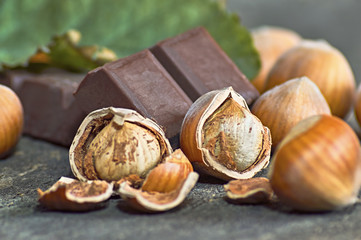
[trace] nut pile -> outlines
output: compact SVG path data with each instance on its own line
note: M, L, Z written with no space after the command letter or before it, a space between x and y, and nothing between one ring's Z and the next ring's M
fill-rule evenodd
M62 178L49 189L45 191L38 189L40 203L49 209L67 211L86 211L100 208L114 194L119 195L133 207L144 212L163 212L179 206L187 196L198 180L198 172L211 175L229 182L223 186L229 200L241 204L279 202L295 210L316 212L341 209L357 202L361 184L361 149L359 139L354 131L344 120L354 104L356 119L361 120L361 87L356 91L354 77L350 66L342 53L324 41L303 40L297 33L283 29L268 27L253 32L253 36L263 64L260 73L252 82L262 95L249 107L244 98L231 87L211 91L198 98L188 110L180 130L180 149L173 150L161 126L132 110L112 107L100 109L90 113L80 126L69 151L69 163L76 179ZM9 89L0 87L0 154L7 154L16 143L21 133L23 119L21 103ZM267 178L254 176L269 165ZM12 115L13 122L3 117Z
M181 204L198 180L198 174L194 172L192 165L180 149L173 151L162 129L153 121L143 117L133 110L109 107L91 112L84 120L80 126L69 151L69 160L72 171L78 180L66 181L61 179L48 190L44 192L39 189L39 202L49 209L69 211L82 211L95 209L102 205L114 194L118 194L132 206L140 210L148 212L156 212L169 210Z

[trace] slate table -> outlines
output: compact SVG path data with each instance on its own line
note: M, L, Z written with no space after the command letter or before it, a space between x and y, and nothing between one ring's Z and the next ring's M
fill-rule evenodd
M80 239L145 239L149 240L168 239L290 239L294 240L301 239L361 239L361 204L340 211L320 214L300 214L277 204L265 205L236 205L228 203L224 198L223 182L203 175L194 189L180 207L169 212L158 214L144 214L128 209L126 204L118 198L111 198L106 208L88 213L68 213L47 211L38 205L36 188L46 189L62 176L72 176L68 160L68 149L26 136L23 136L12 156L0 162L0 239ZM284 0L233 0L228 2L228 8L239 13L245 25L250 28L265 24L282 26L294 29L306 38L325 38L342 51L350 61L355 73L356 79L361 79L361 27L360 20L361 2L354 0L309 1L305 0L290 1ZM266 175L265 171L259 175Z

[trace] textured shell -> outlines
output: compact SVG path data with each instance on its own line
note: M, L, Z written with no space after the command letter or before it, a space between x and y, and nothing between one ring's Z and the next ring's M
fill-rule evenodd
M72 171L77 178L82 181L89 180L94 180L92 179L88 179L83 170L83 156L81 152L88 147L87 139L92 134L89 134L89 129L92 124L105 118L114 118L118 125L122 126L126 122L134 123L142 127L146 130L152 132L159 143L162 156L155 162L153 154L149 149L142 149L142 145L129 154L137 154L137 161L127 161L122 164L122 169L120 174L124 177L133 174L144 176L157 164L166 156L172 152L172 148L161 127L153 121L142 116L133 110L109 107L97 110L92 112L84 119L77 132L69 151L69 160ZM139 145L141 145L142 138L139 139ZM96 175L95 179L100 179Z
M177 189L183 182L187 177L189 173L193 171L193 168L190 162L181 150L182 149L176 149L171 155L167 156L163 162L153 169L150 172L147 176L142 186L142 191L155 192L170 192Z
M256 115L262 122L266 126L270 129L272 138L272 148L275 149L279 142L283 139L290 129L294 126L301 120L314 115L325 114L331 115L330 109L326 100L316 85L306 77L302 77L287 81L267 91L258 98L251 109L252 113Z
M301 121L294 127L280 144L272 157L269 178L273 189L281 201L297 210L308 211L324 211L338 209L355 203L360 188L361 180L361 167L360 144L356 135L347 123L338 118L327 115L320 115L311 117Z
M176 207L180 205L184 200L195 185L198 179L199 175L195 172L190 172L185 180L177 190L170 192L163 193L159 193L155 194L146 192L133 188L126 182L121 183L119 190L119 194L126 200L135 208L142 211L149 212L160 212L167 211Z
M91 181L79 183L77 180L65 177L62 177L50 188L44 192L38 189L39 199L40 204L47 208L52 210L71 211L87 211L91 210L96 209L102 206L102 203L110 198L113 192L113 184L102 181ZM74 183L76 184L80 184L83 186L87 185L89 192L85 189L80 189L79 187L80 185L73 189L69 186Z
M268 179L263 177L255 177L257 178L243 179L233 180L228 183L224 185L224 190L225 188L227 198L231 201L235 203L244 204L253 204L266 203L271 201L273 196L273 191L271 187L270 183Z
M221 90L212 91L202 96L195 102L193 104L187 113L183 122L180 136L181 148L188 158L198 170L203 171L216 177L227 180L234 179L243 179L252 177L259 171L266 167L270 158L271 138L268 128L264 127L260 121L250 112L246 103L242 96L229 87ZM249 135L250 139L257 138L255 145L258 145L259 149L248 150L249 153L257 155L257 159L252 160L251 166L243 171L233 171L227 168L223 165L214 160L208 150L202 146L202 128L207 120L228 98L232 98L234 100L242 107L242 111L245 116L246 121L244 126L238 126L237 132L235 134L239 134L242 139L242 133L247 134L248 129L253 130L253 135ZM258 153L253 152L259 150ZM240 130L244 132L238 132ZM247 162L249 159L245 159ZM254 134L255 132L259 135Z
M275 86L280 84L290 79L303 76L307 76L317 85L329 104L332 114L342 118L348 113L354 100L355 84L354 76L351 68L347 60L341 52L324 41L319 41L303 40L301 43L284 53L276 62L270 72L267 79L265 90L268 90Z
M22 105L17 95L9 88L0 84L0 158L6 156L17 143L22 133L24 118Z
M142 211L155 212L166 211L176 207L182 203L190 191L195 185L198 179L198 174L193 171L192 165L180 149L178 149L166 158L164 162L160 164L155 168L151 170L140 189L133 188L129 182L125 181L121 183L118 191L122 198L126 200L135 208Z

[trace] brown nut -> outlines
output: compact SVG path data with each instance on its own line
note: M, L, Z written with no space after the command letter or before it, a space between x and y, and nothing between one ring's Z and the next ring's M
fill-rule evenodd
M269 177L272 188L281 201L294 209L302 211L326 211L338 209L354 204L357 200L357 196L360 189L361 181L361 165L360 144L356 135L349 125L337 117L326 115L319 115L310 117L301 121L292 129L278 147L271 160L271 164L269 173Z
M97 209L104 206L104 202L110 198L113 192L113 184L98 180L92 181L84 182L69 178L62 177L50 188L44 192L38 188L39 203L50 210L67 211L87 211Z
M344 118L349 111L354 100L355 85L355 81L352 70L347 60L341 52L325 41L318 40L320 41L303 40L301 43L282 54L274 65L269 74L266 82L265 91L288 80L299 77L306 76L312 80L317 85L327 101L330 107L332 114L342 118Z
M24 118L22 105L17 95L9 88L0 84L0 158L2 158L9 154L14 147L17 143L22 133Z
M285 136L291 128L301 120L313 115L326 114L331 114L330 109L327 102L318 88L313 82L306 77L302 77L287 81L263 93L255 102L251 109L252 113L258 117L262 122L266 126L270 129L272 138L272 148L275 149L278 144Z
M214 176L225 180L250 178L267 166L270 157L271 141L271 137L268 128L264 127L259 119L250 112L246 103L242 96L229 87L221 90L212 91L202 96L194 102L186 115L181 128L180 139L181 149L196 168L198 170L203 171Z
M87 116L81 124L70 148L69 155L71 168L75 176L81 181L98 179L109 181L117 181L132 174L135 174L141 177L145 177L147 173L173 151L162 129L156 123L149 119L143 117L135 111L127 109L109 107L94 111Z
M261 61L261 68L258 74L251 82L257 89L261 93L263 93L266 80L268 74L270 70L280 55L292 47L293 47L301 41L301 37L295 32L291 30L279 27L271 26L261 26L251 31L252 37L254 41L255 46L259 53Z
M132 182L124 181L121 183L118 191L122 198L128 201L130 205L139 210L149 212L157 212L166 211L176 207L183 202L187 195L197 182L198 178L198 174L193 171L192 165L180 149L178 149L165 159L165 161L152 170L151 170L140 189L132 188Z

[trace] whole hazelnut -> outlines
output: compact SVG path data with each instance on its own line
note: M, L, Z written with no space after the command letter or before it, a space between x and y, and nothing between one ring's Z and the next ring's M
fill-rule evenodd
M345 122L337 117L326 115L318 115L310 117L299 122L287 135L279 145L271 160L269 175L271 186L275 193L282 202L296 210L305 211L326 211L339 209L353 204L359 199L357 198L361 184L361 150L359 140L350 126Z
M331 113L327 102L315 83L313 83L307 76L290 80L283 83L265 92L256 100L251 109L252 113L258 117L264 125L270 129L272 138L272 148L275 149L278 144L285 136L291 128L301 120L313 115L326 114L330 115Z
M303 40L297 45L286 52L279 58L270 71L266 81L265 90L268 90L275 86L280 84L290 79L303 76L307 76L309 78L317 85L329 104L332 114L342 118L344 118L349 111L354 100L355 84L354 76L351 68L347 60L341 52L325 41L321 40L314 41L312 40Z
M293 47L301 41L299 34L289 29L273 26L262 26L252 30L251 33L255 46L260 56L261 63L261 67L259 72L257 76L253 78L251 82L257 89L261 93L263 93L266 79L269 72L272 67L281 54Z
M7 156L19 140L22 133L24 118L22 105L18 97L13 90L3 85L0 85L0 158Z

